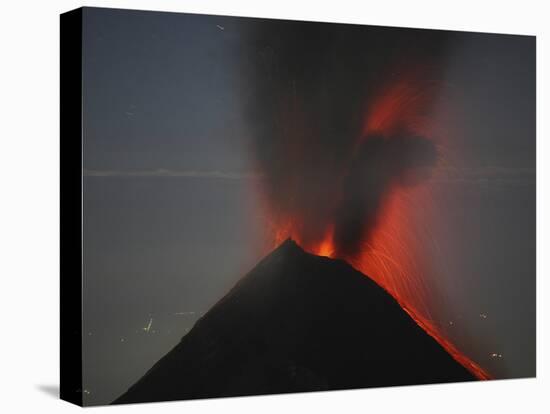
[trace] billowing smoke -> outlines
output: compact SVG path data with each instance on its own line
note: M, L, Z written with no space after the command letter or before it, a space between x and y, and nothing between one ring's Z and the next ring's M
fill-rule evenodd
M330 238L335 255L345 257L357 256L377 223L385 199L395 186L414 184L426 176L437 161L436 145L424 133L422 119L429 111L437 92L434 76L443 61L442 51L447 44L445 34L329 24L323 25L287 21L285 30L271 31L270 22L262 22L255 36L254 49L262 62L249 77L252 82L251 118L254 124L253 154L258 168L265 178L262 189L265 204L278 240L291 236L305 248L315 250ZM415 49L411 49L409 36L415 36Z
M423 178L423 174L429 174L437 159L437 154L434 144L425 138L410 136L405 133L394 137L387 138L377 135L369 136L360 146L341 185L341 198L334 212L334 230L333 243L335 247L337 256L354 257L362 253L362 244L368 237L375 227L384 199L395 185L411 185Z
M438 295L428 288L429 260L420 246L430 244L425 229L430 226L418 219L417 211L429 212L432 207L427 179L445 156L441 139L431 121L434 108L440 97L446 55L452 49L450 32L424 31L328 24L323 25L300 22L273 23L263 20L258 26L250 46L261 62L244 73L251 88L252 155L262 176L260 191L273 233L273 247L289 237L311 253L343 259L374 280L391 294L418 324L435 339L458 361L479 378L490 378L487 373L452 344L432 316Z

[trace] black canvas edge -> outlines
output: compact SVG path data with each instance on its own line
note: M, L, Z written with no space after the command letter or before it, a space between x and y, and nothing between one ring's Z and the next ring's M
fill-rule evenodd
M81 8L60 15L60 399L83 406L82 377L82 199L82 44L83 12Z

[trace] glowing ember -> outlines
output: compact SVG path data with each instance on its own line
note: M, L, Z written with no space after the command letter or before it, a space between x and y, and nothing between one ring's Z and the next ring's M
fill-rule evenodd
M321 256L331 257L334 253L333 238L333 231L334 231L332 226L330 226L329 229L326 234L322 241L315 250L315 254Z

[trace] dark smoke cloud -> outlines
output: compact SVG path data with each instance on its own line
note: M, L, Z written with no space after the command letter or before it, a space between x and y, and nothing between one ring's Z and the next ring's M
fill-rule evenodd
M339 202L334 219L335 226L334 235L334 242L338 250L336 255L343 256L353 256L360 253L361 242L367 239L370 233L374 228L385 197L394 185L412 185L425 177L435 165L437 160L437 152L433 143L422 137L407 137L399 136L388 138L380 136L369 136L361 146L355 159L351 162L349 172L343 181L342 190L343 197Z
M398 80L414 67L417 90L421 92L424 85L433 85L442 69L451 41L447 32L408 30L347 25L291 22L272 24L265 20L258 25L251 48L261 61L247 77L252 83L252 96L249 114L254 126L252 143L255 160L265 180L264 195L273 220L277 222L290 222L305 244L320 242L331 225L337 247L342 254L355 254L376 223L385 197L394 185L402 184L409 185L419 180L436 162L437 155L433 142L402 125L389 136L364 133L365 118L384 86Z

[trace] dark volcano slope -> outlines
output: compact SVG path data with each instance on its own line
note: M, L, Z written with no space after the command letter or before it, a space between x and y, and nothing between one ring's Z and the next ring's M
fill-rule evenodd
M179 344L157 363L134 385L113 403L125 403L342 389L381 386L467 381L476 379L449 355L435 340L422 330L386 291L345 262L308 254L292 241L288 240L262 261L207 313L201 318Z

